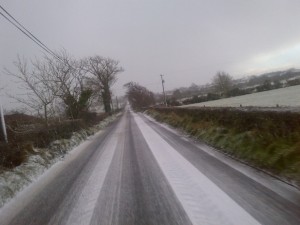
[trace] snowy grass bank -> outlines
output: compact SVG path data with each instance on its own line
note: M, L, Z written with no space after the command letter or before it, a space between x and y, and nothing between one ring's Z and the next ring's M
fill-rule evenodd
M300 89L300 85L296 85L298 86L294 86L283 88L267 91L250 94L234 97L221 99L217 100L198 103L181 106L182 107L201 107L205 106L208 107L240 107L240 105L245 106L268 107L276 107L277 105L280 107L300 107L300 94L299 96Z
M248 163L253 166L260 168L299 186L300 180L300 113L276 111L243 111L230 108L206 108L196 109L174 108L158 108L149 110L146 112L157 120L169 124L174 127L181 129L190 135L220 150L233 157Z
M18 166L14 168L10 169L0 168L0 208L8 201L12 198L20 191L25 187L35 180L48 169L57 162L63 160L66 154L82 142L88 139L88 137L94 134L98 131L102 129L117 118L121 114L115 114L105 119L98 124L89 128L78 131L72 133L71 139L63 139L54 141L46 148L34 148L32 154L27 158L25 162Z

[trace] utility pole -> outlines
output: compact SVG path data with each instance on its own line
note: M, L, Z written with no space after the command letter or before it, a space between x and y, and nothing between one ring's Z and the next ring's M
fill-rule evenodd
M3 136L5 142L8 143L6 128L4 116L2 105L0 103L0 114L1 128L2 132L1 132Z
M165 96L164 84L165 82L163 78L164 75L159 75L161 76L162 86L164 98L164 102L167 107L166 94Z

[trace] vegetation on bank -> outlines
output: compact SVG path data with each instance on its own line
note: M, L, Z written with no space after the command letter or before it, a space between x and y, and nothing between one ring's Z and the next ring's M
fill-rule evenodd
M5 170L11 169L24 163L30 156L35 154L35 148L46 149L53 141L71 138L74 132L79 132L83 130L88 132L90 127L99 123L110 115L106 113L99 114L93 113L88 113L82 118L84 119L57 121L49 121L49 124L46 129L42 119L22 114L6 115L7 125L7 132L9 139L9 143L0 142L0 153L1 157L0 162L0 174L1 172L1 168ZM44 154L53 154L49 151ZM91 135L89 132L87 135Z
M300 184L300 114L291 112L269 111L254 110L244 111L232 108L204 108L198 109L176 108L155 108L147 110L147 113L159 121L168 123L174 127L182 129L191 135L231 155L263 169L267 170L274 174L287 178Z

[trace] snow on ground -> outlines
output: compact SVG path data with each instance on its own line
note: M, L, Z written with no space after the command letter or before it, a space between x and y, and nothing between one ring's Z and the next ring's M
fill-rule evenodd
M277 105L281 107L283 106L294 107L300 107L300 85L296 85L298 86L294 86L267 91L256 93L240 96L228 98L205 102L193 104L182 106L183 107L193 107L193 106L197 107L201 106L214 107L240 107L240 105L245 106L271 107L276 107Z
M72 211L66 224L75 225L90 224L93 214L95 208L107 173L110 165L112 161L117 145L119 136L115 135L111 135L109 140L107 144L103 147L103 152L96 165L83 190ZM125 120L124 116L122 120L119 124L117 128L117 132L120 132L123 127L124 130Z
M217 186L198 170L182 156L160 136L151 128L135 113L135 120L147 143L158 163L161 169L178 198L193 224L240 224L240 220L247 224L257 225L261 223L257 221ZM161 151L162 148L165 151Z
M96 125L86 130L82 130L78 132L74 132L71 138L67 139L57 140L51 143L47 149L35 149L35 154L30 156L26 162L15 168L4 172L0 174L0 208L20 191L38 178L42 174L54 164L59 161L62 161L67 153L68 153L82 142L88 139L89 137L105 127L119 115L114 115L107 118L103 121Z

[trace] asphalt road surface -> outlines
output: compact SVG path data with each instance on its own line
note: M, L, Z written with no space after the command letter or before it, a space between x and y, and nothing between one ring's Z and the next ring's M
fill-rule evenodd
M102 132L94 137L80 149L66 157L65 161L54 166L39 179L23 191L0 211L0 224L25 225L35 224L39 225L48 224L79 225L92 224L151 225L202 224L225 225L229 224L244 225L260 224L277 225L300 224L300 193L297 189L231 159L187 137L140 114L133 113L128 109L123 115Z

